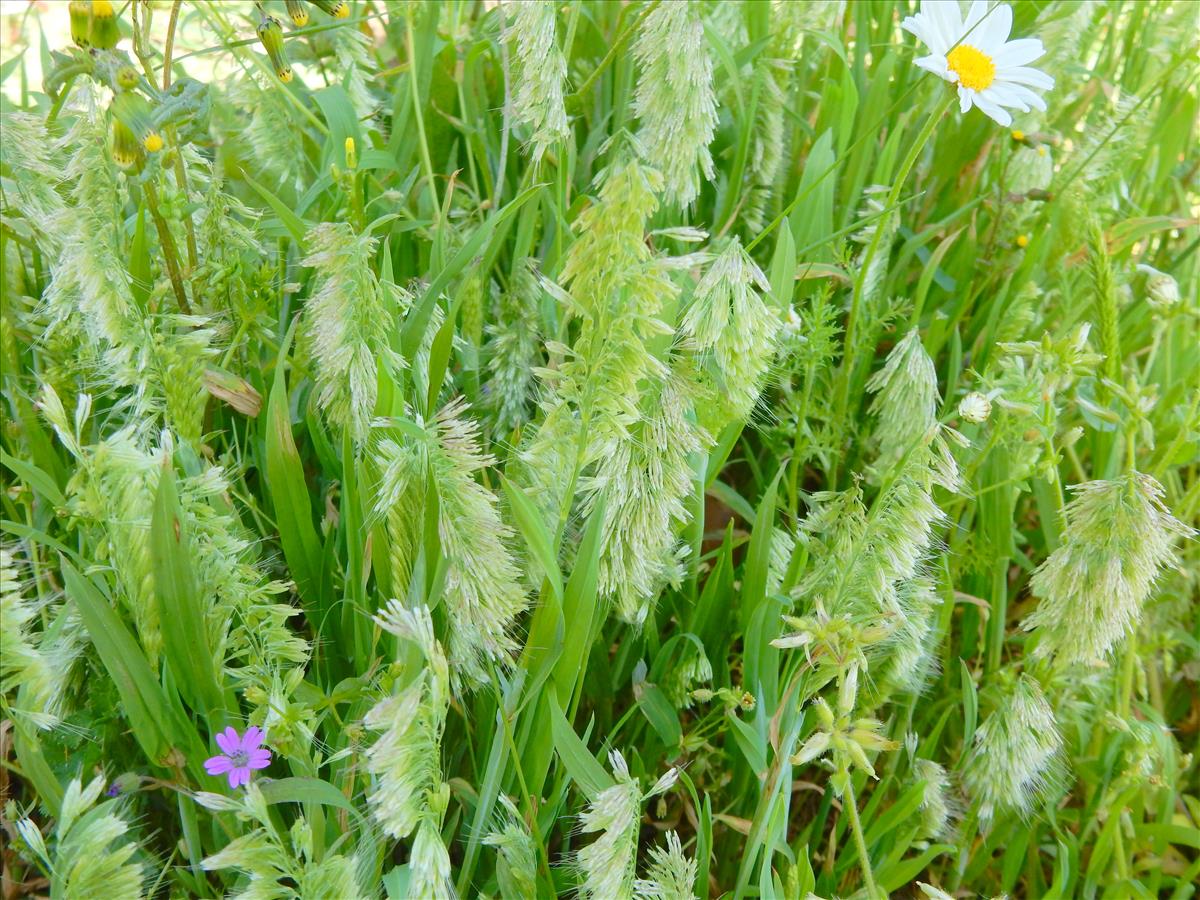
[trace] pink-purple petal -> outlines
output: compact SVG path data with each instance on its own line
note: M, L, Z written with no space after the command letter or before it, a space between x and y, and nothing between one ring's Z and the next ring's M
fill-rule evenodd
M204 763L206 772L210 775L219 775L227 772L232 769L232 762L227 756L219 755L207 759Z
M249 752L247 765L252 769L259 769L267 767L270 763L271 759L271 752L265 748L257 748Z
M261 745L263 737L263 733L261 729L255 726L250 726L243 737L241 743L241 749L248 752L257 748Z
M222 751L227 754L231 754L237 751L240 746L240 738L236 730L231 725L222 732L218 732L215 736L216 742Z

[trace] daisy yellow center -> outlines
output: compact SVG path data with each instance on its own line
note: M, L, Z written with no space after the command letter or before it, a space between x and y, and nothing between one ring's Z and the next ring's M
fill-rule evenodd
M994 80L996 71L995 64L991 57L974 47L966 44L960 44L947 54L947 67L959 76L959 83L964 87L978 91L986 89Z

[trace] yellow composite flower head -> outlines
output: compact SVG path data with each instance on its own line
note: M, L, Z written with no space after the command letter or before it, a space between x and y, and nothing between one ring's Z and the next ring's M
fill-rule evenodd
M1045 91L1054 87L1054 78L1028 65L1045 53L1041 40L1033 38L1009 40L1012 24L1012 9L1006 4L989 5L983 0L972 0L964 21L959 0L923 0L918 13L903 20L901 27L913 34L931 50L931 54L914 60L917 65L958 86L961 112L966 113L973 105L1005 128L1013 123L1009 108L1027 112L1034 108L1045 111L1047 106L1036 90Z

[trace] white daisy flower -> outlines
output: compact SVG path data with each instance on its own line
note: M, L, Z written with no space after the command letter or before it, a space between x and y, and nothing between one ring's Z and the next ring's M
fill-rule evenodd
M965 113L974 105L1002 126L1009 126L1013 119L1005 107L1027 112L1032 108L1046 111L1045 101L1032 89L1050 90L1055 81L1043 72L1027 65L1045 54L1042 41L1030 38L1009 40L1012 23L1012 9L1006 4L997 4L989 8L985 0L972 0L964 22L958 0L922 0L920 11L902 21L901 26L927 45L932 54L915 60L917 65L957 85L961 111Z

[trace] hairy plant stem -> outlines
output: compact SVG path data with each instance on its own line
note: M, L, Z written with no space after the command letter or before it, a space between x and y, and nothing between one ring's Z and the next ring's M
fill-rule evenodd
M180 310L186 315L191 315L191 310L181 276L176 245L168 224L160 212L156 189L152 181L148 180L144 185L147 206L155 223L169 276Z
M873 900L881 896L875 881L856 804L856 799L852 783L847 781L846 790L846 803L844 807L849 817L868 896Z

